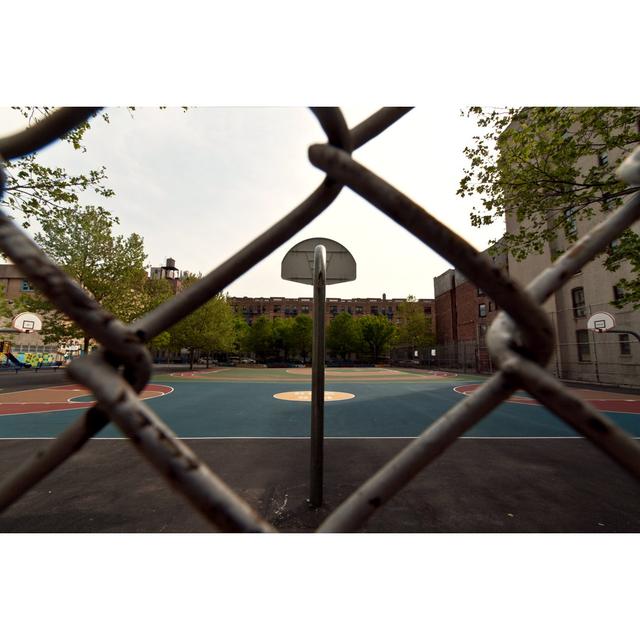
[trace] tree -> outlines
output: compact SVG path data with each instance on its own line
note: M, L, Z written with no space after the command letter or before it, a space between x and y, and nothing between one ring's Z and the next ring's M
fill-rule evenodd
M264 359L272 353L274 349L274 341L273 324L271 320L263 316L259 316L253 322L249 329L246 340L247 349L255 354L257 359Z
M247 341L250 328L248 324L242 315L238 313L236 313L233 318L234 336L232 351L236 353L249 350L247 345Z
M479 196L483 207L473 206L470 216L473 226L487 225L512 214L520 224L517 233L506 233L501 243L518 261L533 253L541 253L548 242L562 235L570 241L575 240L575 224L577 220L591 218L599 209L610 210L620 205L624 197L639 190L638 186L631 187L616 179L615 170L622 158L640 142L640 108L531 108L487 109L472 107L466 115L475 118L485 133L474 138L474 144L463 150L471 165L465 170L457 193L463 197ZM605 264L609 269L617 268L625 260L640 260L638 239L635 233L628 231L618 249ZM640 302L640 288L628 286L631 301ZM609 162L608 151L621 152L621 158Z
M143 285L144 306L143 315L155 308L171 297L175 294L173 287L169 280L165 279L147 279ZM171 335L169 331L165 330L151 340L148 345L151 349L164 350L170 348L171 344Z
M612 249L610 254L606 259L604 264L606 268L612 271L616 272L625 261L631 266L631 272L636 275L634 279L622 278L617 284L622 294L618 299L612 301L613 305L620 309L630 303L634 309L640 308L640 236L636 233L630 230L626 230L620 238L619 243Z
M327 331L327 348L332 352L340 356L343 360L347 360L350 354L358 351L362 342L362 337L359 324L348 312L341 312L330 322Z
M290 352L296 349L294 320L291 318L275 318L273 321L273 330L274 348L283 351L285 361L289 359Z
M106 186L107 174L104 166L91 170L85 174L71 174L63 168L46 166L37 161L37 154L32 154L6 163L7 182L0 204L21 220L23 227L29 227L33 221L42 222L58 217L67 217L81 207L80 194L89 191L105 199L114 196L114 191ZM82 141L85 134L90 128L90 122L85 122L63 138L80 152L85 151ZM47 107L16 107L30 125L50 113L54 109ZM102 118L108 122L108 114L101 114Z
M11 305L6 298L6 294L4 286L0 284L0 318L7 319L11 320L13 316L21 310L22 302L19 298L16 305Z
M369 349L375 362L382 351L389 346L396 332L394 325L384 317L379 315L368 315L359 317L358 322L363 340Z
M147 300L144 289L147 276L144 266L145 255L142 238L135 233L128 237L113 234L114 221L110 213L99 207L88 206L78 211L70 210L61 211L54 217L41 220L42 231L35 234L35 239L52 259L102 306L126 323L138 317L145 311ZM90 337L78 328L47 299L38 294L30 299L24 298L29 310L43 315L43 335L46 340L64 342L70 339L84 338L85 353L88 349Z
M397 327L396 343L410 347L412 352L416 349L429 347L435 345L435 336L433 332L431 318L425 314L421 304L419 304L414 296L409 295L406 300L398 305L397 313L400 321Z
M196 352L206 352L206 353L230 351L234 348L235 334L235 321L233 312L225 296L220 294L215 296L170 329L171 343L175 348L188 348L190 359L190 368L192 368ZM200 278L192 277L183 282L183 288L189 288Z
M27 229L34 221L39 223L60 216L66 216L82 207L81 197L85 192L104 198L112 198L116 193L106 185L108 178L105 166L94 168L83 174L74 174L61 167L50 167L38 162L37 153L6 162L6 185L0 203L5 208L14 216L20 219L22 225ZM97 117L108 123L109 113L103 112L93 116L61 138L79 152L85 152L84 136L91 128L91 124ZM22 115L30 126L56 110L52 107L28 107L12 107ZM135 113L135 107L127 107L130 114ZM188 107L181 107L185 112Z
M295 317L293 322L292 339L293 348L299 353L305 363L312 349L313 331L313 320L307 315L300 315Z

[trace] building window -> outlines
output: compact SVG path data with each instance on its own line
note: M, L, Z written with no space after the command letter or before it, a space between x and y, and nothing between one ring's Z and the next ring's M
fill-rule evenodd
M479 345L483 347L486 343L486 341L487 325L481 324L478 325L478 329Z
M590 354L589 333L586 329L584 330L577 330L576 334L578 357L579 362L590 362Z
M22 280L21 287L21 291L25 292L29 292L33 291L33 289L30 284L27 280Z
M334 305L332 306L330 306L330 313L333 315L337 315L338 311L338 307Z
M355 306L356 314L362 314L363 312L363 307L361 306Z
M598 154L598 165L600 166L604 166L608 165L609 160L608 157L608 153L605 149Z
M429 315L431 314L431 307L429 306L424 306L424 314Z
M616 285L613 286L613 291L614 301L618 301L622 299L623 298L625 294L624 290L620 287Z
M572 207L564 211L564 224L565 234L567 238L573 240L577 238L577 224L575 214L576 209Z
M371 314L374 315L378 315L378 307L376 306L371 306Z
M479 318L480 317L486 317L487 315L487 307L485 303L482 303L478 305Z
M484 296L486 295L484 291L480 288L478 288L477 291L477 295L480 296ZM494 260L495 262L495 257Z
M274 305L273 309L274 313L280 313L281 311L281 305Z
M631 355L631 349L629 337L629 334L619 334L619 343L620 355L625 356Z
M309 313L309 306L307 305L302 305L301 308L301 312L304 313Z
M574 318L580 318L585 317L586 313L585 308L585 302L584 291L582 287L578 287L573 289L572 289L571 293L573 306L573 312Z

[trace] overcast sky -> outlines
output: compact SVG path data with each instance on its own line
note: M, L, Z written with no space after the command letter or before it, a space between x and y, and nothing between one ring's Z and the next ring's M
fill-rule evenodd
M125 109L109 108L110 125L96 117L85 139L87 150L83 155L64 143L54 144L39 154L41 162L79 171L106 165L110 185L117 195L104 203L120 218L120 233L137 232L143 236L149 264L156 266L173 256L179 269L207 273L301 202L320 182L323 176L307 159L308 146L325 138L312 112L302 108L202 108L174 109L139 108L132 114ZM281 280L279 266L287 250L302 239L317 236L329 237L345 245L357 260L358 276L355 282L334 285L327 291L330 297L378 297L433 296L433 277L450 267L447 262L346 187L328 210L278 250L228 287L230 296L310 296L310 286ZM353 154L356 159L402 191L481 250L501 234L501 225L479 230L469 224L470 201L455 195L465 162L462 151L476 131L472 121L460 115L459 107L417 108ZM5 135L24 125L21 115L6 108L0 110L0 135ZM379 107L344 108L348 125L352 127Z

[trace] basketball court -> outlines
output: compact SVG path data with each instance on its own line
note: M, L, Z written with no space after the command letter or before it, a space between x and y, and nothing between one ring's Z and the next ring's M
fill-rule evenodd
M307 368L273 369L227 367L178 372L154 377L142 395L163 420L182 438L308 438L309 432L311 370ZM384 368L329 368L326 372L326 400L325 436L329 438L411 438L417 436L432 422L466 396L472 394L481 384L481 378L427 370ZM4 392L0 389L0 438L55 438L72 420L71 412L85 409L93 404L89 391L76 384L65 384L44 388ZM525 393L518 392L505 403L466 434L466 438L575 438L579 435ZM605 413L617 424L634 437L640 437L640 395L591 389L575 389L574 392ZM111 438L123 437L115 427L109 426L96 437Z
M325 439L325 502L319 510L308 508L309 436L311 413L309 368L274 369L221 367L156 375L142 394L152 408L217 474L263 515L284 531L308 531L319 525L324 517L416 435L481 384L481 377L413 369L381 368L326 369ZM372 518L365 531L603 531L640 531L640 518L635 481L591 445L525 394L518 393L478 424ZM172 492L113 425L109 425L79 452L0 516L0 531L208 531L211 527ZM93 401L86 389L59 376L52 386L37 387L39 374L0 375L0 384L29 377L35 387L17 391L0 387L0 472L3 476L65 429ZM640 395L580 388L575 392L594 404L633 437L640 437Z

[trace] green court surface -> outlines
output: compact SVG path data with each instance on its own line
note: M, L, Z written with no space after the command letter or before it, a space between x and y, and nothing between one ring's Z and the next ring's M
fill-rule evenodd
M257 369L221 369L216 371L154 376L153 383L173 388L172 393L145 400L179 437L189 438L299 438L309 436L311 403L275 399L274 394L310 390L309 370ZM481 382L482 378L467 376L446 377L428 372L374 369L329 370L327 374L326 390L354 394L352 399L325 403L325 436L332 438L382 438L415 437L440 416L465 397L454 388ZM555 438L578 437L577 433L541 406L512 403L505 403L466 433L467 438ZM54 438L79 415L78 410L21 413L0 416L0 438ZM640 421L633 410L639 401L628 399L629 412L606 412L611 419L634 437L640 437ZM121 437L120 432L111 425L96 437ZM78 392L75 402L89 399Z

